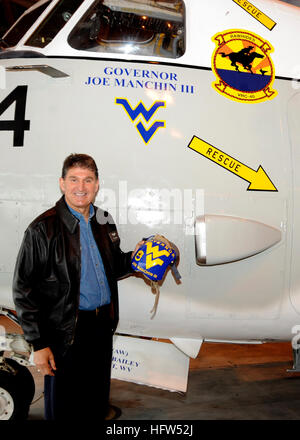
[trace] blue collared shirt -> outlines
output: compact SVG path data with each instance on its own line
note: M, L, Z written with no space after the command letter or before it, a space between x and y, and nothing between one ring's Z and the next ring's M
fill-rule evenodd
M79 310L93 310L100 306L110 303L111 294L104 268L102 259L92 232L90 221L94 214L94 208L91 203L88 223L85 219L83 215L73 209L68 205L69 209L74 216L79 219L80 223L81 264L80 295Z

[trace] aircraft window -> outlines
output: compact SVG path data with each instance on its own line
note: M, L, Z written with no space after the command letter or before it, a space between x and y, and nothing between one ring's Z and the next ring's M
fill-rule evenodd
M46 8L49 4L51 0L49 0L41 5L30 12L26 13L8 32L2 40L1 38L1 46L5 48L12 47L16 45L21 39Z
M53 8L49 14L36 30L25 43L27 45L37 47L44 47L49 44L83 2L83 0L62 0Z
M176 58L182 56L185 50L184 5L183 0L97 0L77 24L67 40L74 49L100 52L131 53L140 55Z

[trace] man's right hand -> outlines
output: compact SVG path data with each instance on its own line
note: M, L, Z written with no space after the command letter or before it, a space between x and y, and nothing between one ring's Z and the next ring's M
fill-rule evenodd
M54 357L52 352L50 348L48 347L43 349L35 351L34 354L33 360L36 366L41 373L41 374L46 375L54 376L54 374L53 370L56 370L56 367Z

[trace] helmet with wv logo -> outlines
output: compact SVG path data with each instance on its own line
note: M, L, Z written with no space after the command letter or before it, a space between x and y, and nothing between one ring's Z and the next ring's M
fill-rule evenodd
M155 304L151 312L153 312L151 319L155 316L159 297L159 290L158 281L162 280L169 265L176 279L179 280L181 277L175 265L176 260L179 254L179 250L164 237L160 235L155 235L145 239L145 243L137 250L132 260L132 267L135 271L140 272L151 281L151 285L156 294Z

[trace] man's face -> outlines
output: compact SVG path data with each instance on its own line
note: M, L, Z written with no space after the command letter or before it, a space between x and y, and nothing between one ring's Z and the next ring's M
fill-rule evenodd
M87 168L83 168L78 166L74 166L68 170L65 178L60 178L60 187L65 196L65 199L69 206L75 210L82 213L88 209L91 202L93 202L98 191L99 187L99 180L96 178L95 173Z

